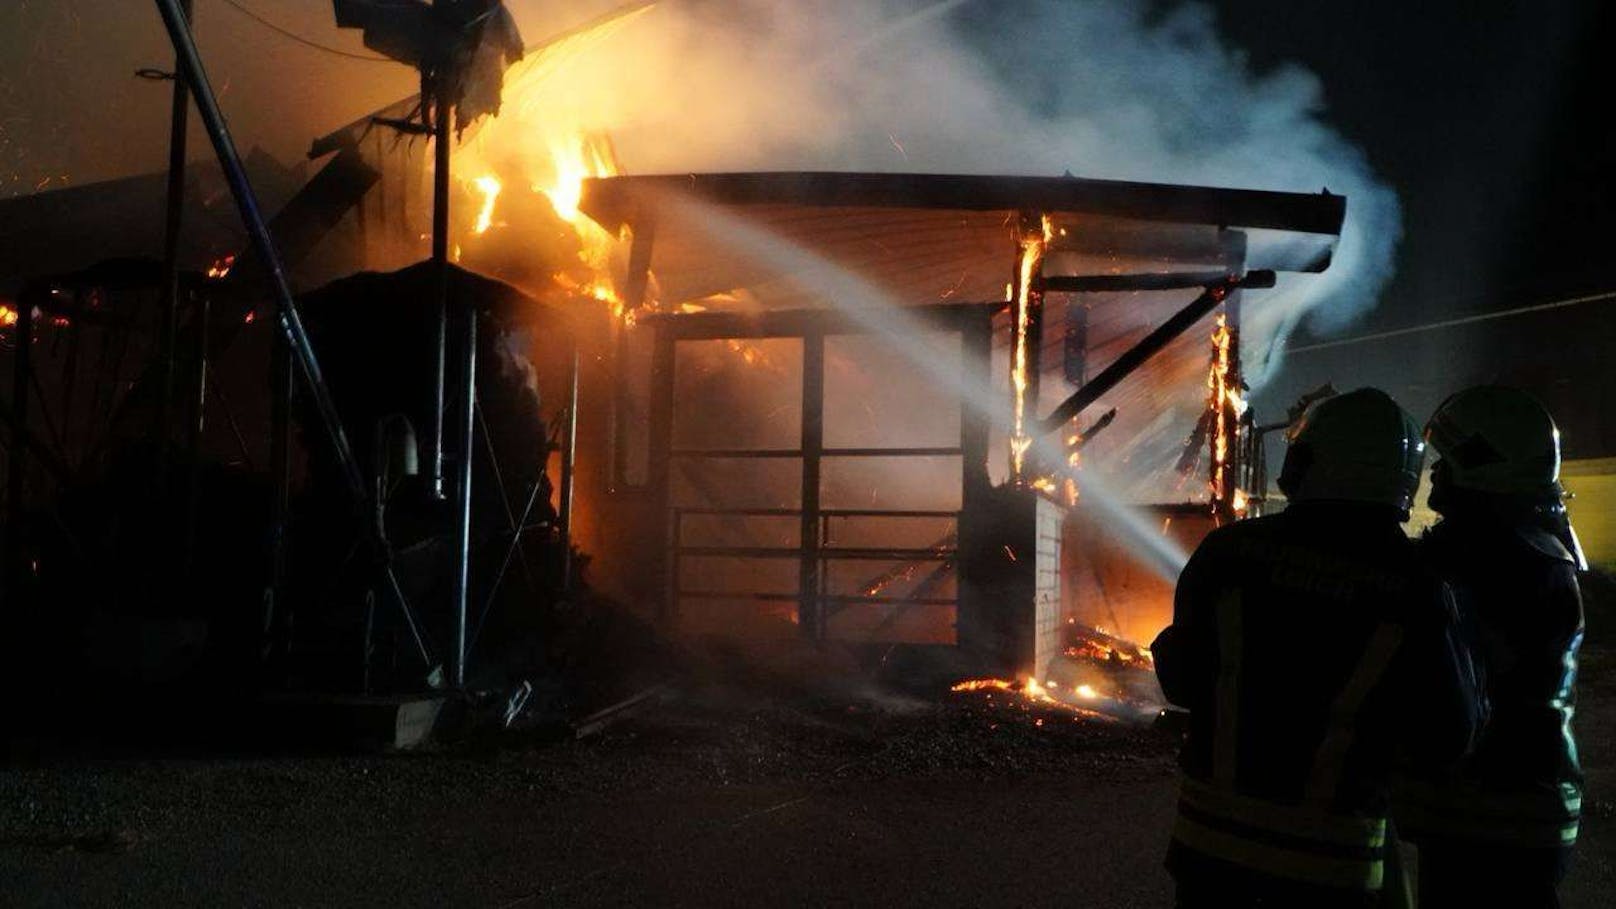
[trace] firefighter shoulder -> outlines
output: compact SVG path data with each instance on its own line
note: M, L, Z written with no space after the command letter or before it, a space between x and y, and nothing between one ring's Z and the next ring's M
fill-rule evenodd
M1560 487L1558 433L1547 411L1523 391L1483 386L1457 394L1439 408L1427 431L1440 459L1433 471L1432 506L1443 518L1421 541L1428 562L1452 585L1466 633L1483 672L1492 713L1473 754L1455 773L1407 779L1397 790L1398 821L1414 839L1440 838L1519 847L1570 847L1579 830L1582 775L1571 727L1578 650L1584 630L1577 571L1585 565L1565 511Z
M1367 388L1315 404L1293 435L1280 482L1292 503L1285 512L1229 525L1208 536L1185 567L1176 591L1174 621L1151 646L1167 700L1189 711L1179 806L1167 862L1182 888L1204 878L1267 882L1368 896L1381 889L1385 874L1389 774L1399 751L1428 768L1452 763L1467 752L1480 720L1474 676L1458 637L1453 603L1400 528L1418 482L1423 452L1417 426L1385 394Z

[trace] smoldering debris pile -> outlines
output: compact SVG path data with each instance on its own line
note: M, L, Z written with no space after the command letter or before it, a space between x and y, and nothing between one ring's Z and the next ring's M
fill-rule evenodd
M602 672L594 699L615 688L622 698L594 714L577 717L567 730L529 726L527 732L482 742L500 761L548 767L559 764L604 786L754 783L954 775L973 776L1080 771L1086 775L1166 768L1174 745L1141 714L1115 701L1116 715L1095 703L1079 704L1033 695L1015 684L998 687L909 686L902 690L882 682L856 652L816 646L798 637L782 637L764 654L713 639L664 642L655 652L659 679L640 672L637 690L629 692L620 673L610 680ZM625 665L623 660L587 659L588 666ZM613 635L620 646L626 622L618 621Z
M1072 711L1060 706L973 692L947 694L933 701L891 696L854 703L805 705L732 689L722 693L710 689L683 693L657 703L568 747L502 750L501 760L548 765L560 760L591 776L600 775L602 786L676 786L682 783L756 784L774 782L950 776L996 776L1041 773L1123 774L1170 767L1174 742L1149 728Z

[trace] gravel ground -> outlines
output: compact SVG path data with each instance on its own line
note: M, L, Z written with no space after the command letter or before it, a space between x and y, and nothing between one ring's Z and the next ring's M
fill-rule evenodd
M1171 889L1159 859L1172 811L1172 744L1147 730L979 692L932 702L891 697L785 701L771 694L709 688L582 741L545 745L512 742L413 755L92 762L0 771L0 901L7 905L539 906L544 905L726 905L1167 906ZM1570 907L1608 906L1616 873L1616 660L1607 652L1588 654L1579 728L1590 773L1588 821L1566 902Z

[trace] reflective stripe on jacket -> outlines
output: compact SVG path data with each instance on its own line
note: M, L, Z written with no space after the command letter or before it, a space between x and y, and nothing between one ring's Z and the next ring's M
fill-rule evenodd
M1458 641L1454 608L1440 581L1425 569L1391 513L1346 505L1299 502L1280 515L1235 523L1212 533L1197 550L1178 581L1173 624L1152 645L1159 680L1169 701L1189 711L1189 730L1181 756L1184 778L1168 867L1178 876L1202 874L1196 856L1210 858L1260 878L1370 894L1386 885L1388 779L1397 753L1406 753L1422 765L1443 766L1465 754L1479 724L1480 707L1469 659Z
M1383 885L1387 819L1338 816L1313 806L1290 806L1244 796L1187 778L1182 780L1173 838L1182 845L1209 856L1280 878L1339 888L1377 890Z

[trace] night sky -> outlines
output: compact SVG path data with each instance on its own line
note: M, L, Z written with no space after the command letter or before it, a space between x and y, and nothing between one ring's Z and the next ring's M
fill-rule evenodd
M1350 4L1277 0L1220 0L1220 20L1231 39L1247 48L1257 68L1297 60L1318 74L1324 83L1330 121L1366 150L1377 171L1395 186L1403 202L1404 232L1396 274L1376 309L1345 335L1351 336L1616 289L1616 172L1616 66L1609 51L1616 28L1616 7L1599 2L1488 2L1364 0ZM1616 341L1616 300L1372 343L1294 354L1278 384L1257 400L1272 412L1292 394L1332 378L1340 388L1369 383L1385 386L1421 418L1449 391L1469 382L1498 381L1522 384L1546 399L1564 424L1568 452L1575 456L1616 455L1616 379L1603 361Z

